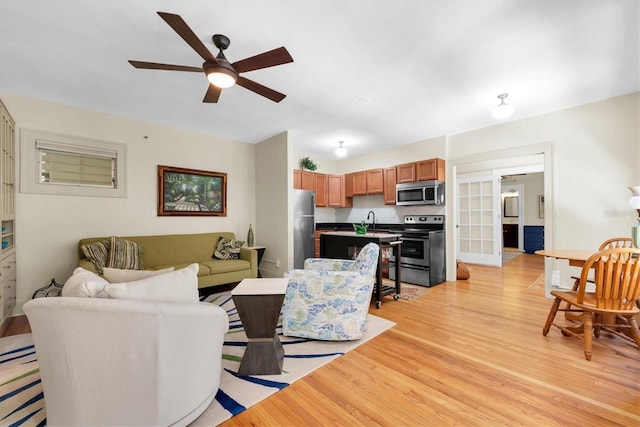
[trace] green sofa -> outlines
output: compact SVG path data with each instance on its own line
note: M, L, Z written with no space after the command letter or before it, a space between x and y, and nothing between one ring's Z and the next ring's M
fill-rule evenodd
M238 259L223 260L215 258L213 254L220 237L235 239L234 233L228 232L212 233L164 235L142 236L118 236L124 239L136 242L142 246L142 257L144 269L154 270L172 267L177 269L185 267L193 263L199 263L198 282L198 287L202 288L238 282L246 278L256 278L258 273L258 266L257 251L242 247ZM81 248L83 244L110 239L110 237L93 237L81 239L78 244L78 266L96 273L95 265L86 258Z

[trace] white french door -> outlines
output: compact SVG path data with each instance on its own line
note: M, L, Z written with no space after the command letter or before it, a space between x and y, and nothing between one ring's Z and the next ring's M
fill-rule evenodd
M486 177L463 178L457 180L458 186L457 232L458 246L457 258L467 263L497 266L501 266L502 244L497 242L502 242L501 223L501 204L499 176L484 176Z

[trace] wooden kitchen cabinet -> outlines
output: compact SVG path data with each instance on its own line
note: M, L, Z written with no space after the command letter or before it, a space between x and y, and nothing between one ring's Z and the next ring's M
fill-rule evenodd
M353 185L354 175L353 173L349 173L344 175L344 179L345 197L350 198L353 196Z
M360 171L352 174L353 176L353 196L362 195L367 195L367 176L366 171Z
M352 199L346 197L345 184L346 175L327 175L328 185L328 207L352 207Z
M315 173L315 195L316 207L327 207L327 197L328 193L327 184L327 174Z
M377 194L384 194L384 179L383 168L377 169L366 170L366 194L370 195Z
M296 169L294 169L293 172L293 188L296 189L302 189L301 176L301 171Z
M396 166L396 183L407 183L416 181L416 166L415 162L411 163L401 164Z
M314 172L302 170L301 173L301 189L315 191L316 187L316 175Z
M384 181L384 201L385 205L395 205L396 201L396 167L391 167L383 169Z
M445 162L443 159L436 158L420 161L415 163L416 181L421 181L434 180L445 181L446 175L445 166Z

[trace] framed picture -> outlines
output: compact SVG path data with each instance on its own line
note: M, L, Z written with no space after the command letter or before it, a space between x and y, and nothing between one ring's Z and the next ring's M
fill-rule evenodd
M214 172L158 165L158 216L226 216L226 201L227 197L226 190L227 178L226 173Z
M544 195L540 195L538 196L539 202L539 218L544 218Z

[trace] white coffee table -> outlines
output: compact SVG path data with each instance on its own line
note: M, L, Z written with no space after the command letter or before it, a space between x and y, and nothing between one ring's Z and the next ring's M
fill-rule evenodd
M248 343L237 374L241 376L252 375L281 375L283 362L284 350L280 341L275 331L289 279L283 278L251 278L242 280L231 292L232 297L248 339Z

